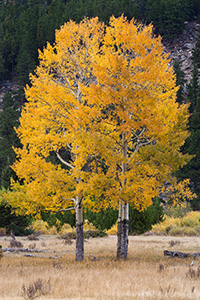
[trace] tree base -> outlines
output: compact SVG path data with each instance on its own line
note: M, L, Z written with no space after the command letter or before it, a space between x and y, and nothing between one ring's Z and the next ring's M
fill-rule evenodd
M118 229L117 236L118 240L117 245L117 259L125 259L127 258L128 248L128 238L129 224L129 220L124 219L126 220L120 221L118 223Z
M84 237L83 226L83 222L79 224L76 224L76 259L74 260L79 261L85 260L84 259Z

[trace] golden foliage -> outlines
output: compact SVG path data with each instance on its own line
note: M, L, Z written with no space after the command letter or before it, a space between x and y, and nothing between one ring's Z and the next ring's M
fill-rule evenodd
M79 155L81 150L88 141L86 129L86 116L88 109L83 100L82 85L87 85L94 78L91 74L91 64L92 58L99 49L99 45L103 31L104 25L99 22L97 18L89 20L85 19L79 24L71 21L62 26L60 30L56 31L56 41L54 45L47 44L43 52L39 52L40 63L35 72L36 75L30 74L31 86L26 87L25 91L27 102L22 112L19 129L16 130L23 145L23 149L15 149L18 158L13 166L20 180L23 180L23 187L18 183L12 183L12 193L7 198L12 205L25 212L38 215L41 210L48 210L53 211L65 209L69 207L75 207L74 203L77 195L85 195L85 186L83 182L87 182L90 176L89 172L83 170L88 158ZM51 157L52 153L59 159L59 162L53 163ZM89 198L83 201L89 205L90 202ZM62 156L63 151L65 156L70 157L66 159Z
M169 187L168 187L166 192L168 200L168 205L171 206L180 206L185 207L186 203L192 200L198 196L190 190L190 180L188 179L183 180L178 183L177 182L174 178Z
M191 158L187 155L181 155L180 149L188 135L187 129L188 113L188 106L184 104L180 106L176 101L177 89L174 71L169 65L168 55L164 54L164 50L160 37L154 37L152 26L139 25L133 20L129 22L122 16L118 18L112 17L106 31L101 49L95 58L93 66L93 72L97 81L88 86L85 91L87 102L92 106L91 112L94 108L92 130L95 137L95 154L102 158L106 166L106 172L96 175L93 184L95 190L99 182L103 189L104 198L112 199L113 203L120 201L124 203L131 202L139 211L152 204L152 198L158 195L163 184L171 175L176 170ZM94 148L87 150L94 154Z
M19 177L24 183L23 187L14 182L12 187L15 195L10 195L9 200L11 204L28 213L37 213L42 209L57 210L70 208L78 195L83 195L83 204L98 210L110 206L116 207L119 200L123 203L131 202L139 211L152 204L151 199L159 193L163 183L177 168L188 160L189 156L180 154L180 149L188 135L187 128L188 112L186 104L179 106L176 100L177 87L173 70L169 65L168 55L164 54L161 38L153 36L152 25L144 26L122 16L118 18L112 17L108 26L104 26L97 18L83 20L80 24L70 21L57 30L54 46L48 44L43 52L39 52L40 63L34 75L30 74L31 86L25 89L27 101L22 114L17 132L23 145L23 149L15 149L18 158L13 167ZM59 160L59 164L49 161L53 152ZM62 152L70 156L63 160Z

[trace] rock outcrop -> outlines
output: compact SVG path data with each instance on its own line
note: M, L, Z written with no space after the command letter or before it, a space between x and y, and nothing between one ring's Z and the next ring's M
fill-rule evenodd
M181 62L182 68L185 74L185 78L188 83L191 80L192 76L192 72L193 68L192 63L192 51L195 47L199 30L199 26L200 26L197 22L193 21L191 22L185 22L185 28L180 36L174 38L167 41L163 40L163 43L165 47L166 51L171 53L170 56L172 59L172 63L176 60Z

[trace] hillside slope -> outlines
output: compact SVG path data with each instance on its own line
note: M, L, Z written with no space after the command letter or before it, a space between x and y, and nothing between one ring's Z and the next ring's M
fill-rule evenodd
M185 74L185 78L188 83L191 80L192 76L192 50L194 49L196 42L199 30L200 24L194 21L190 22L185 22L185 29L184 29L182 34L175 38L167 40L162 41L165 47L167 53L171 52L170 56L172 59L172 63L176 60L180 61L182 66L182 70L183 70ZM15 80L11 82L7 81L3 81L0 86L0 106L1 104L4 96L6 92L16 90L19 86Z

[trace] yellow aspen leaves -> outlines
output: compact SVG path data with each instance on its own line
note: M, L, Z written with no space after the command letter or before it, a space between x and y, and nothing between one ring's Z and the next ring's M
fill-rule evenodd
M86 98L88 102L95 110L94 122L100 137L96 141L96 147L106 166L105 179L116 180L114 184L103 193L115 202L130 203L139 210L149 206L153 197L158 195L164 182L182 165L189 159L189 155L182 155L180 149L188 135L187 129L188 113L188 106L184 104L180 106L176 101L177 89L173 70L170 66L168 56L164 52L160 37L153 36L152 25L146 26L138 24L133 20L129 22L124 16L118 18L112 17L106 30L102 46L94 61L93 70L96 80L87 89Z
M151 199L158 194L164 181L181 165L187 161L189 156L180 154L180 149L188 135L187 128L188 113L186 104L179 106L176 100L177 89L175 82L175 76L161 42L161 38L153 36L153 29L151 25L145 26L133 20L129 21L122 15L118 18L112 17L108 26L99 22L98 18L84 19L79 25L72 21L63 25L56 33L54 45L47 44L43 52L39 52L39 65L36 69L35 75L30 75L31 85L26 87L25 91L27 102L23 109L19 127L17 132L23 146L22 149L15 149L18 158L13 166L20 180L23 180L28 198L13 197L12 205L22 207L31 212L43 209L57 210L70 208L77 195L83 195L83 202L89 207L93 206L97 209L109 206L116 207L119 200L123 203L131 203L138 209L143 209L151 204ZM19 196L19 183L13 183L13 189Z

